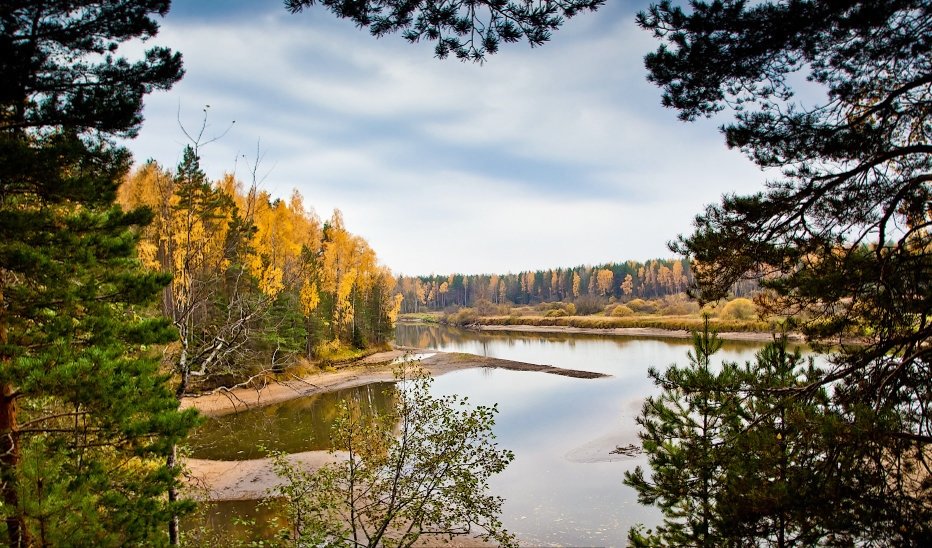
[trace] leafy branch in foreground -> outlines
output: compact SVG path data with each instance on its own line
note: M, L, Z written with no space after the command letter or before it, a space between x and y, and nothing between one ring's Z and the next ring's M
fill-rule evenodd
M606 0L538 0L534 2L516 0L284 0L287 7L293 14L319 3L339 17L352 20L358 27L366 27L373 36L380 37L400 31L407 41L414 43L424 40L436 42L435 51L438 58L445 58L451 53L463 61L482 62L487 54L497 53L501 42L513 43L525 38L532 47L548 42L552 32L558 29L566 20L584 11L596 11Z
M402 368L395 372L400 385L394 412L372 418L362 414L358 401L344 402L332 432L333 452L341 457L339 462L310 473L289 462L284 454L273 454L275 470L287 482L269 494L284 499L292 528L286 537L297 545L411 546L423 536L442 542L458 536L475 536L507 546L515 544L515 539L504 529L498 517L503 500L488 493L488 478L502 471L514 458L510 451L498 448L492 430L496 407L470 406L466 398L453 395L434 397L429 392L432 379L423 371Z

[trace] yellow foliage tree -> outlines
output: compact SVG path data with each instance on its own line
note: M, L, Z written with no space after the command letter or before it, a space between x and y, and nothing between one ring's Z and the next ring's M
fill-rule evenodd
M613 291L614 281L614 273L609 269L600 269L597 274L597 287L600 294L604 296Z

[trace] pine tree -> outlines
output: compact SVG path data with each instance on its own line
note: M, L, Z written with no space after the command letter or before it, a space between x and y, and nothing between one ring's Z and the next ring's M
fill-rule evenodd
M660 396L647 398L637 422L643 429L640 436L652 470L649 479L640 467L625 475L625 483L637 489L639 503L658 505L664 514L664 522L654 532L631 529L628 541L635 546L665 545L713 547L723 545L724 539L717 502L725 485L725 473L733 454L725 443L740 423L738 409L741 372L733 363L723 363L717 372L713 370L711 358L723 345L714 332L709 331L706 317L705 330L693 334L693 349L688 354L690 365L684 368L672 366L663 372L651 367L649 374L663 391Z
M856 447L876 441L847 424L845 414L834 405L830 391L817 383L824 373L798 351L790 352L783 336L764 347L753 361L741 366L726 362L712 371L709 357L721 344L707 329L695 335L688 368L672 366L662 374L652 369L651 374L662 391L660 396L648 398L638 422L643 428L641 438L652 471L648 477L640 467L626 475L625 482L637 490L640 503L659 506L665 521L653 531L637 527L629 531L629 542L635 546L746 546L925 545L928 539L927 524L916 520L917 513L898 515L904 506L877 497L872 489L863 489L877 482L875 467L859 459ZM906 522L909 527L890 526Z
M145 272L136 256L137 230L152 218L146 210L124 212L113 205L118 183L130 165L127 151L108 142L108 136L134 136L141 121L142 97L151 90L170 87L182 74L180 56L164 48L151 48L140 62L115 56L121 42L154 35L159 27L151 15L165 15L168 1L91 2L40 2L13 0L0 6L0 234L0 428L0 477L6 533L10 546L61 544L111 546L161 542L167 517L184 505L168 505L163 496L177 478L160 463L193 422L193 415L180 412L148 346L170 340L175 334L164 321L148 317L152 299L169 280L164 274Z
M501 43L512 43L525 39L532 46L542 45L550 39L551 33L559 28L566 19L587 11L596 11L606 0L543 0L536 2L508 0L477 0L467 3L456 0L422 0L415 2L406 0L297 0L286 0L285 5L293 14L319 3L339 17L351 20L359 27L366 27L373 36L379 37L401 31L406 40L413 43L423 40L436 42L435 53L439 58L446 58L451 52L458 60L482 62L487 54L496 54Z
M767 305L773 313L803 313L803 329L812 340L840 340L855 335L862 344L840 346L833 358L833 366L814 382L832 387L833 406L844 416L852 437L861 440L829 455L868 501L882 501L883 513L861 505L862 532L893 538L905 530L928 535L932 521L932 483L927 481L932 440L932 321L932 232L930 226L932 163L930 94L932 90L932 5L927 0L750 2L728 0L692 3L687 10L664 0L639 16L639 23L664 43L645 59L650 79L664 89L663 104L676 109L684 121L738 107L723 129L727 145L741 150L762 167L779 169L783 176L754 196L727 196L695 218L695 233L681 238L673 247L694 261L698 295L705 300L719 299L741 280L756 279L770 291ZM794 99L795 81L825 92L825 100L805 103Z

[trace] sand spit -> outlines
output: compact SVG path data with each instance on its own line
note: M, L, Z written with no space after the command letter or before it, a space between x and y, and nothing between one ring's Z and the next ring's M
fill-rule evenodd
M332 372L324 372L302 378L267 383L259 387L219 391L201 396L186 397L182 400L181 408L196 408L205 415L216 416L242 411L253 407L269 405L317 393L332 391L378 382L394 380L393 370L398 360L406 356L421 356L420 365L434 376L457 370L472 368L498 368L519 371L543 372L576 378L591 379L608 376L604 374L501 359L460 353L448 353L421 349L399 348L394 350L375 354Z

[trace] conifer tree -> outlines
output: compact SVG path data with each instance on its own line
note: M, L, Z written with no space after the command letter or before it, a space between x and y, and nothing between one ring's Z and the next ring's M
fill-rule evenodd
M459 60L481 62L486 55L497 53L501 42L510 43L526 40L532 47L544 44L550 39L551 33L559 28L565 20L587 11L594 11L604 4L606 0L542 0L535 2L508 0L476 0L469 2L453 0L285 0L286 7L294 14L318 3L339 17L351 20L359 27L366 27L373 36L380 37L400 31L408 42L415 43L422 40L436 42L435 53L441 59L453 54Z
M657 504L665 515L664 523L654 532L631 531L629 541L636 546L664 545L712 547L723 544L721 520L717 502L725 486L725 473L729 464L730 453L723 443L739 424L737 389L741 381L740 369L734 364L724 363L717 372L712 368L711 356L723 346L715 333L709 331L707 317L704 330L693 334L693 348L688 354L690 365L684 368L672 366L663 372L651 367L649 374L663 391L660 396L647 398L637 422L643 429L640 436L652 470L649 479L640 467L625 476L625 483L634 487L642 504Z
M768 312L802 313L804 332L814 340L859 338L860 345L843 344L834 355L832 366L814 383L832 387L833 407L844 416L852 441L827 454L867 499L884 503L860 506L860 530L891 538L906 530L928 535L932 521L932 483L927 481L932 430L932 324L932 207L932 124L932 4L925 0L752 2L728 0L692 3L685 9L664 0L639 16L639 23L663 42L646 60L650 80L663 88L663 102L687 121L725 111L734 117L722 128L728 146L737 148L762 167L779 169L782 175L761 192L747 196L728 196L696 217L694 234L682 237L673 247L693 260L700 298L717 300L743 279L757 279L769 291ZM797 101L793 95L805 78L807 91L824 92L824 101Z
M117 55L121 43L154 35L159 27L152 16L167 13L167 0L42 2L11 0L0 5L0 234L0 432L0 478L6 534L10 546L62 544L109 546L162 542L167 516L179 509L166 504L164 494L177 480L161 463L171 446L185 434L194 417L180 412L148 346L168 341L175 335L164 321L147 317L148 305L169 278L143 270L136 256L137 230L152 218L146 210L124 212L113 205L118 183L129 166L129 153L107 140L112 136L133 137L141 121L142 97L151 90L170 87L182 74L180 56L165 48L152 48L136 63Z

